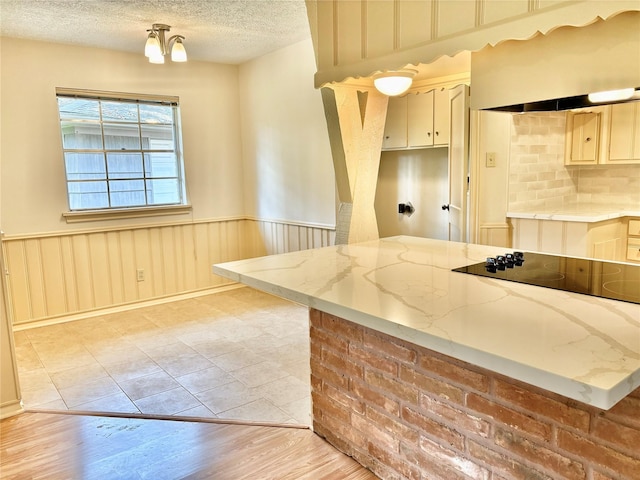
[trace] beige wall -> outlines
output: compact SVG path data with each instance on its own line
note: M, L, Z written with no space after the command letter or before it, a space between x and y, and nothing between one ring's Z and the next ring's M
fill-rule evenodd
M471 115L470 156L470 177L476 180L471 182L470 189L470 242L483 244L510 247L510 228L506 220L506 215L508 207L508 182L510 151L511 118L509 114L486 111L475 112ZM495 167L487 167L486 158L489 153L495 155Z
M191 61L185 64L150 65L142 55L97 49L5 38L2 43L2 62L0 71L2 116L12 122L3 122L1 154L3 174L1 193L5 201L1 215L3 228L9 236L86 228L99 228L146 223L148 219L91 222L68 226L61 216L67 204L55 92L55 87L176 95L180 97L187 188L193 214L156 218L153 222L213 219L247 215L255 217L334 226L335 222L335 194L332 162L320 92L313 87L314 60L311 40L303 41L247 63L239 67Z
M0 68L2 129L1 162L2 227L7 235L25 234L77 229L79 225L67 225L60 214L67 209L67 202L55 92L55 87L62 87L140 93L175 95L180 97L187 190L193 210L188 219L200 219L243 215L239 94L237 67L200 62L158 65L148 64L144 55L7 38L3 38L1 46L2 62ZM116 225L145 223L147 218L83 223L81 228L102 228ZM186 215L165 218L157 217L153 221L185 221Z
M246 214L265 219L285 219L298 222L335 226L335 181L330 147L320 91L313 87L313 76L315 69L313 47L310 39L295 44L241 65L240 70L240 102L242 114L241 122Z

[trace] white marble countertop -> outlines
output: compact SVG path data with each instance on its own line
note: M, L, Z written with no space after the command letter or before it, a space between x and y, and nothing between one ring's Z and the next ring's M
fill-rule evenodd
M589 204L574 203L561 207L546 208L540 207L522 211L508 211L506 215L509 218L513 218L560 221L592 223L625 217L627 216L640 217L640 206L637 208L622 207L613 205Z
M501 248L401 236L357 244L335 246L214 265L215 273L264 291L346 319L473 364L600 408L608 409L640 385L640 305L454 272L453 268L483 261L486 257L504 253Z

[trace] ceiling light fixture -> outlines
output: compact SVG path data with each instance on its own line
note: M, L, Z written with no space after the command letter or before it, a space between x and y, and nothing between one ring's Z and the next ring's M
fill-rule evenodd
M635 88L627 88L625 89L615 90L596 92L588 94L588 100L593 103L598 103L618 101L626 100L631 98L634 94Z
M182 42L185 37L180 35L174 35L166 39L164 35L170 31L170 26L163 24L153 24L151 29L146 31L149 32L145 47L145 56L149 58L149 63L164 64L164 57L170 52L172 62L187 62L187 56L185 48Z
M391 71L381 72L373 75L374 86L379 91L385 95L392 96L400 95L405 92L411 87L413 79L417 72L414 70L401 70L397 71Z

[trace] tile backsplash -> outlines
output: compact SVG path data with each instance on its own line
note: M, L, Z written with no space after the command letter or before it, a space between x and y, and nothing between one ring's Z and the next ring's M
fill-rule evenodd
M511 144L509 175L509 211L530 211L534 209L555 209L578 203L588 203L619 206L623 208L638 209L640 205L640 165L564 166L564 156L566 112L538 112L512 115Z

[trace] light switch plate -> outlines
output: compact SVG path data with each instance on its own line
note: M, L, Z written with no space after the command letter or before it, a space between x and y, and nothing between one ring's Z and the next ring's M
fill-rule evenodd
M494 152L487 152L486 155L486 167L496 167L496 153Z

